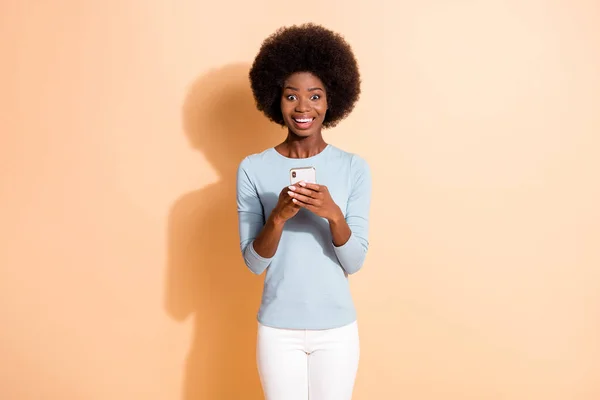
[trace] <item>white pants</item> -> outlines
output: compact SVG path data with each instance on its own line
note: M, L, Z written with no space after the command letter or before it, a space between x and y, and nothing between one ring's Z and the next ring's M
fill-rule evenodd
M259 324L257 344L257 363L261 382L266 400L351 400L360 355L358 329L356 321L348 325L338 328L323 330L293 330L272 328Z

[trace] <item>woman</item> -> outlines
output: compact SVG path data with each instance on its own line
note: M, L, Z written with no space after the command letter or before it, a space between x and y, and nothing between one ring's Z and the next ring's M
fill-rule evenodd
M370 168L362 158L326 143L321 129L335 126L350 113L360 94L360 76L352 50L340 35L312 23L280 29L265 40L250 70L251 87L258 107L270 120L287 128L287 138L281 144L245 158L239 165L237 180L237 201L241 248L246 265L255 274L266 272L262 299L258 315L257 363L262 386L267 400L351 400L359 359L359 340L355 309L349 288L348 275L357 272L363 264L368 249L368 221L371 193ZM290 183L290 169L311 166L316 170L316 183Z

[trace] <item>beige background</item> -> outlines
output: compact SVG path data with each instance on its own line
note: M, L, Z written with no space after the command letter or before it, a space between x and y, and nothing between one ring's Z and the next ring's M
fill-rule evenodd
M363 96L351 117L325 136L329 142L367 158L374 175L371 247L365 268L351 280L360 320L363 353L354 399L469 400L599 400L600 396L600 6L596 1L332 1L296 3L280 1L229 2L113 0L105 1L1 1L0 6L0 199L0 395L1 399L124 400L261 399L254 359L255 317L262 281L246 270L238 253L234 171L243 156L280 142L285 135L255 111L245 74L262 40L279 26L311 20L343 33L355 49L363 75Z

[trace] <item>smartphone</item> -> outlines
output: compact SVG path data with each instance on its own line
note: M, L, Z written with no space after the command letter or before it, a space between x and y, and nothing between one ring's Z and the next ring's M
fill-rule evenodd
M316 184L316 169L313 167L301 167L299 168L294 168L290 169L290 184L293 185L298 182L302 181L310 183Z

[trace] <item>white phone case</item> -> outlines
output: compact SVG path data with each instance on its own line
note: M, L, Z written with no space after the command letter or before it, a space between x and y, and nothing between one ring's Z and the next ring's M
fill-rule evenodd
M316 169L313 167L302 167L300 168L294 168L290 169L290 181L291 185L301 181L316 184Z

